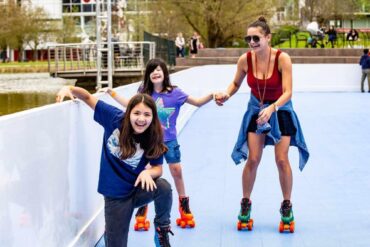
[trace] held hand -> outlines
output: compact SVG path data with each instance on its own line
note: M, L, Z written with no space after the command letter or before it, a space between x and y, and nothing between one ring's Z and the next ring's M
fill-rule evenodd
M273 105L272 104L268 106L263 109L259 112L259 116L257 120L257 124L262 125L268 122L271 116L271 115L274 111L275 110Z
M139 175L136 180L134 185L135 187L140 183L141 183L141 187L142 189L146 189L146 191L154 191L157 187L155 183L148 170L143 170Z
M63 86L58 92L56 98L56 102L63 102L64 98L67 97L71 98L72 100L76 98L72 95L71 88L72 87L74 86Z
M220 106L222 106L224 102L226 102L230 97L230 95L226 93L222 92L217 92L219 93L215 93L214 96L215 103Z

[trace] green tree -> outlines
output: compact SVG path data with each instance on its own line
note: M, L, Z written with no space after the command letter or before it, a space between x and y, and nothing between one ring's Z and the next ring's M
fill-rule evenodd
M28 8L24 11L24 15L27 21L28 22L24 23L27 32L25 33L23 42L24 42L32 49L33 53L33 60L38 60L38 54L37 50L39 46L42 42L48 42L48 34L54 31L50 29L51 25L47 18L47 14L43 8L37 7L39 8Z
M9 39L9 44L8 44L10 48L18 50L18 61L23 61L23 55L24 47L28 30L28 26L27 22L32 21L27 19L26 8L16 4L11 3L8 5L10 14L9 17L9 30L10 32L8 37Z
M159 0L149 7L153 10L152 23L156 23L156 31L160 33L166 33L173 38L177 31L187 30L195 31L200 34L207 47L220 47L230 45L234 39L244 37L247 25L263 14L268 19L273 13L273 4L274 0L259 1L247 0Z
M0 23L0 43L1 49L5 49L8 47L15 47L17 46L17 42L13 31L14 25L14 12L17 11L17 5L16 5L12 2L8 3L10 4L6 4L0 5L0 10L2 14L2 20Z
M345 16L347 17L354 16L354 13L360 11L361 7L365 0L340 0L342 1L334 0L328 0L324 1L316 0L306 0L305 2L306 6L302 10L303 15L310 21L314 21L314 18L318 18L318 22L322 22L332 18L341 19Z
M63 17L62 24L62 26L56 35L57 35L57 41L61 43L77 43L81 41L81 39L77 37L77 32L78 32L75 20L73 17Z
M9 2L0 6L0 10L2 14L2 20L0 23L0 44L2 49L6 49L8 47L18 50L18 61L23 61L23 56L24 46L28 44L36 55L37 53L37 47L41 40L43 40L44 34L50 30L50 22L48 22L46 12L41 8L35 8L19 5L12 1Z

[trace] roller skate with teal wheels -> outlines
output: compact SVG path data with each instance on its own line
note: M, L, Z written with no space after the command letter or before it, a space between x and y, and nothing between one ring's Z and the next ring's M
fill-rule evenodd
M189 197L179 197L179 207L180 219L179 217L176 221L177 225L181 227L182 228L188 228L186 227L194 228L195 226L195 220L193 215L190 209L189 202Z
M292 202L291 204L290 200L284 200L281 204L280 212L281 216L281 220L279 226L279 232L282 233L286 231L288 231L292 234L295 230L295 225L293 212L292 207Z
M136 220L134 227L134 230L137 231L142 231L140 230L148 231L150 227L150 223L147 219L148 205L147 205L140 207L137 212L135 216L135 220Z
M253 228L253 219L250 218L252 204L250 200L247 198L242 198L241 203L241 207L240 212L238 216L237 228L239 231L244 229L248 229L250 232Z

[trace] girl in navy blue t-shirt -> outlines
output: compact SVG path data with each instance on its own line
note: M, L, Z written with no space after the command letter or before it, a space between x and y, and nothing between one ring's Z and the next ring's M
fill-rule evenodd
M163 154L168 150L163 141L163 133L157 113L155 102L148 94L138 94L131 98L125 112L96 98L83 88L73 87L62 87L57 96L57 101L62 102L64 97L77 98L83 101L94 110L94 120L104 127L104 131L98 188L98 192L104 196L105 204L105 238L106 246L127 246L129 226L134 209L154 201L156 214L154 222L156 228L155 235L156 246L169 246L168 232L172 233L170 229L170 214L172 203L172 193L170 184L165 180L161 178L162 172ZM145 168L149 162L150 168Z

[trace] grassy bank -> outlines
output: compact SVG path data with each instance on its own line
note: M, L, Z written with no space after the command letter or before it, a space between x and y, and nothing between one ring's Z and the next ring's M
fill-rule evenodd
M35 62L18 62L0 63L0 73L4 74L5 73L33 73L48 72L48 62L46 61L39 61Z

